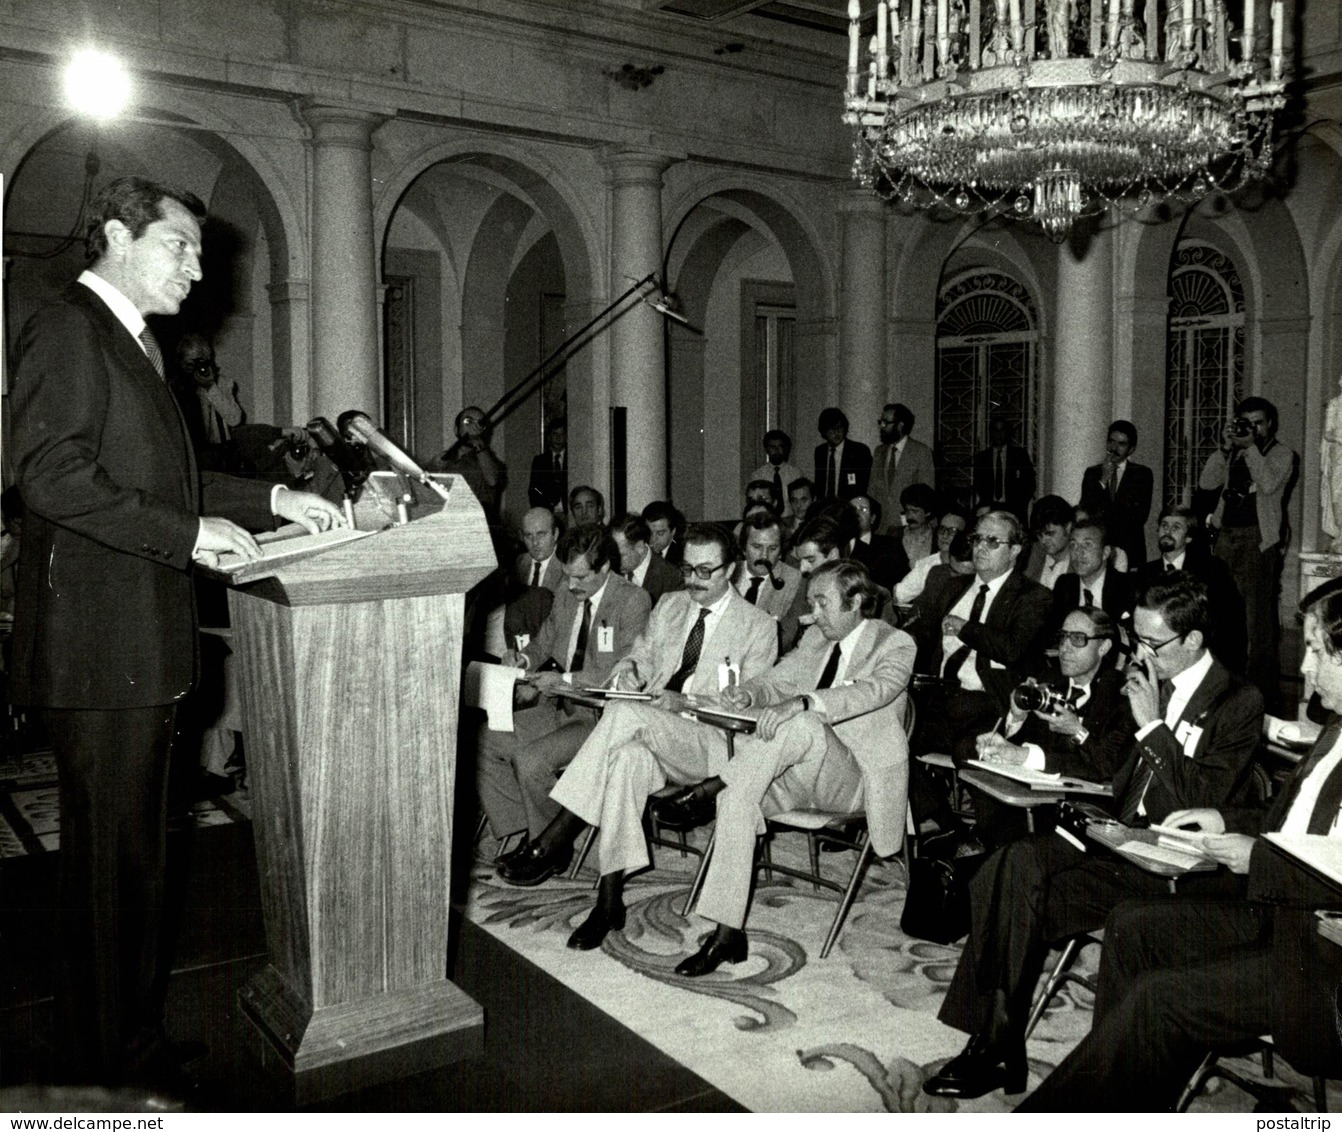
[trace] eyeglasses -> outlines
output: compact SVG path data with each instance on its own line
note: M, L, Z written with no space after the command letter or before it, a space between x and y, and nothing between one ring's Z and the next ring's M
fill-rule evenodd
M990 550L996 550L1005 545L1016 545L1011 539L1004 539L997 536L976 534L969 537L969 542L975 547L983 546Z
M1060 646L1065 641L1075 648L1084 648L1089 642L1107 639L1104 635L1090 635L1080 631L1060 631L1055 639L1055 644Z
M682 578L688 580L692 575L702 580L708 580L712 578L713 574L724 567L727 563L722 563L712 566L703 564L694 566L682 562L679 568Z
M1144 646L1154 653L1175 641L1183 638L1184 634L1176 634L1162 641L1154 642L1134 632L1133 637L1136 643Z

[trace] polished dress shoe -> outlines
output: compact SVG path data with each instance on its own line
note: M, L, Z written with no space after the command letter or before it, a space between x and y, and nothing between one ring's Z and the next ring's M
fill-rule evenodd
M573 847L571 843L566 843L547 853L540 844L528 842L523 848L498 864L497 875L507 883L518 886L534 886L567 869L572 859Z
M1000 1088L1007 1094L1021 1093L1026 1087L1028 1069L1023 1045L1018 1043L1013 1050L994 1048L984 1037L973 1035L963 1052L946 1064L942 1071L924 1082L923 1091L931 1095L967 1099L974 1099Z
M626 923L626 911L624 905L619 905L615 910L608 912L598 904L578 928L574 930L567 941L568 949L584 951L593 950L599 947L608 933L613 930L622 930Z
M674 829L686 830L696 828L714 819L716 812L716 796L703 789L701 784L695 784L681 789L657 801L653 806L653 811L659 825Z
M745 932L739 929L729 929L726 935L715 932L706 939L696 953L681 962L675 969L676 974L691 978L703 976L715 970L724 962L739 963L748 958L748 938Z

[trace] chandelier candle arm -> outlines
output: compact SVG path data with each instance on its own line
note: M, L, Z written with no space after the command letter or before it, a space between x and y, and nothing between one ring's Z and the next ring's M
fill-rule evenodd
M876 58L878 79L886 77L888 73L889 19L889 11L887 0L879 0L877 7L877 49Z
M1251 65L1254 53L1255 16L1256 0L1244 0L1243 23L1242 33L1240 37L1241 47L1241 61Z
M950 61L949 12L949 0L937 0L937 38L938 58L943 69Z
M850 21L848 67L848 93L850 98L857 95L859 87L860 39L860 0L849 0L848 13Z
M1271 7L1272 37L1271 74L1273 83L1281 81L1284 70L1283 38L1284 30L1284 7L1283 0L1273 0Z

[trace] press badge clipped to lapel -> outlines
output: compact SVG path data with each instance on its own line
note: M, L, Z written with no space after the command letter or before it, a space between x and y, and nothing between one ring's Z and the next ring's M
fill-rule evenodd
M603 653L612 653L614 647L613 628L604 622L598 627L597 634L597 651Z

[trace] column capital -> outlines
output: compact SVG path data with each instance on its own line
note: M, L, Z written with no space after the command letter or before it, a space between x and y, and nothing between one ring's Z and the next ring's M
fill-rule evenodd
M613 186L651 185L661 189L663 173L680 158L675 155L651 150L620 146L606 146L601 150L600 159L607 172L607 182Z
M297 109L301 120L310 128L313 142L325 146L340 146L367 151L372 150L372 135L379 126L394 116L393 112L366 106L303 97L297 101Z
M884 220L887 214L887 204L871 191L854 185L841 194L838 210L843 215L855 215L867 218Z

